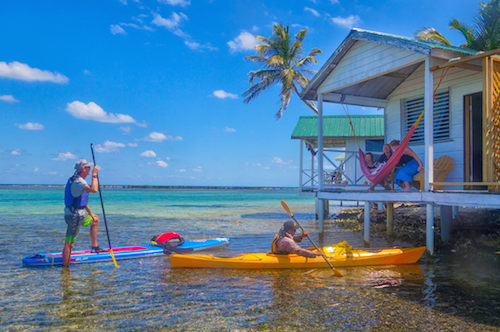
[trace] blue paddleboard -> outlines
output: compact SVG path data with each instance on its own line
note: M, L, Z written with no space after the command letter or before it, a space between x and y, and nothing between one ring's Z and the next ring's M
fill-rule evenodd
M149 244L144 244L140 245L113 247L113 253L116 260L146 257L164 255L163 248ZM216 239L198 240L187 240L181 245L174 249L175 252L186 253L204 250L224 246L229 244L229 238L214 238ZM92 253L90 249L84 250L75 250L71 252L70 264L99 262L113 260L108 248L103 248L105 251L98 253ZM62 265L62 252L53 252L51 253L36 254L31 256L26 256L22 258L23 265L30 266Z

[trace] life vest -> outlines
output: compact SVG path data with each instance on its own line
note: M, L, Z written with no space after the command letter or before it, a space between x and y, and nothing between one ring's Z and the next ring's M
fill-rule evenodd
M163 233L159 235L154 236L151 240L152 244L156 246L158 246L164 249L164 253L168 255L172 253L176 247L182 245L185 241L180 235L174 232L166 232L168 233Z
M89 193L83 190L79 196L75 197L72 195L71 191L71 187L74 181L77 177L76 175L69 178L65 188L65 206L75 208L84 208L88 203Z
M272 253L276 254L280 254L280 253L277 248L277 243L280 239L284 237L286 233L285 233L283 229L279 229L281 230L275 234L272 241L271 248Z

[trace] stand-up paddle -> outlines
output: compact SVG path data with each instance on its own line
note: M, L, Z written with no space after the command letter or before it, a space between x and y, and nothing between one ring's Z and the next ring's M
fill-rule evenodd
M104 206L103 203L102 195L100 187L100 183L98 175L97 174L98 188L100 199L103 215L106 232L109 247L109 251L114 263L116 269L118 266L116 260L114 256L110 240L108 227L107 224ZM93 148L93 144L91 142L90 146L94 165L95 168L96 164L95 157Z
M334 274L339 277L343 277L343 275L329 262L327 258L323 252L315 243L308 234L306 235L309 240L322 256L323 258L330 267ZM289 215L295 222L300 229L301 229L303 233L304 231L303 227L302 227L294 216L287 204L282 200L281 199L281 204L285 210Z

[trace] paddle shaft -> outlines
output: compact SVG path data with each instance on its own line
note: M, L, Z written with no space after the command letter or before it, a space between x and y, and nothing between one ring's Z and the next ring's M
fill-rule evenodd
M307 232L307 235L306 235L308 239L318 251L321 255L325 261L330 267L331 269L337 276L342 277L343 275L330 263L325 255L311 238ZM304 230L303 228L294 216L287 204L283 201L281 201L281 203L284 208L299 227L304 234Z
M100 184L99 178L97 173L98 189L103 215L106 233L109 247L111 256L112 256L115 267L117 267L117 264L115 258L113 254L109 233L106 217L105 212ZM96 164L95 157L93 148L93 144L91 142L90 146L94 165L95 168Z

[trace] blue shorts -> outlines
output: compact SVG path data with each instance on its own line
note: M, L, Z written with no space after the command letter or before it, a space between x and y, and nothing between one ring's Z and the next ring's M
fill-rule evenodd
M412 182L413 178L418 172L419 163L414 159L408 162L408 163L396 170L394 182L399 185L402 181L408 182Z

